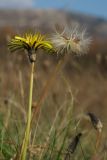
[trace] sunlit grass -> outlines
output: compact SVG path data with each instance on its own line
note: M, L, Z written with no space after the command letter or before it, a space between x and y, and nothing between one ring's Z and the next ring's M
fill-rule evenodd
M89 117L87 117L86 113L82 112L78 114L75 111L75 97L72 92L69 82L66 78L67 77L62 77L62 80L64 85L66 89L65 91L65 95L63 103L60 103L59 107L58 108L54 107L52 112L50 112L52 108L49 110L50 106L55 106L54 101L51 100L52 96L51 94L46 98L45 102L38 115L36 119L36 121L33 127L32 133L33 137L30 139L30 143L28 149L28 155L27 153L28 159L34 160L37 159L45 160L43 159L50 160L54 159L57 160L64 160L68 151L68 147L73 139L77 134L81 132L82 134L81 138L74 152L70 154L70 158L76 159L77 160L81 159L82 160L89 160L93 158L93 156L102 157L103 159L107 156L106 155L103 147L102 140L101 145L97 150L97 154L95 151L96 139L96 132L93 127L89 128L89 122L91 126L91 122L87 119ZM3 159L7 159L7 160L16 156L17 155L23 138L23 134L20 132L23 132L23 123L22 125L23 118L21 119L18 118L22 115L22 113L19 107L18 110L19 114L14 117L14 116L12 112L11 112L9 120L8 129L6 129L4 124L3 123L7 120L1 116L0 124L0 128L1 132L4 128L5 129L5 133L4 135L2 147L2 155L0 155ZM48 110L48 113L45 111ZM7 102L11 104L9 101ZM86 116L87 118L83 118ZM2 138L0 138L1 142Z
M93 121L89 119L86 111L83 107L78 100L76 96L78 93L78 85L75 87L77 92L74 92L74 87L72 83L73 79L72 75L70 81L65 74L61 70L65 62L65 55L64 57L61 55L60 59L52 71L52 74L50 74L49 79L41 79L39 76L39 82L38 79L39 72L34 73L34 65L32 65L31 75L31 79L37 79L34 85L34 94L30 96L30 116L27 117L27 106L29 102L27 97L28 89L28 85L26 79L26 77L29 78L29 70L27 67L27 72L25 77L24 69L22 66L22 70L18 70L19 78L17 74L16 78L18 86L16 89L17 92L12 92L15 96L11 96L6 99L3 97L0 99L2 108L7 108L2 111L0 117L0 158L8 160L10 159L15 160L19 160L20 155L20 150L22 146L22 142L26 143L23 139L23 134L25 130L26 122L28 117L30 117L30 123L31 121L31 110L32 112L32 123L29 129L28 137L29 143L27 141L27 146L23 145L25 150L26 154L25 156L20 158L22 160L26 159L31 160L68 160L72 159L77 160L90 160L99 159L104 160L107 158L106 153L106 145L104 144L105 134L103 131L103 126L101 129L101 133L100 142L98 139L98 131L95 126L97 123L93 126ZM31 45L30 50L35 51L34 46L38 48L39 45L35 45L35 37L37 41L37 37L30 36L27 40L26 36L24 37L17 37L11 42L13 44L9 45L13 52L18 49L26 49L29 53L29 48L26 48L26 46ZM62 37L67 40L61 48L56 48L58 53L60 49L64 51L67 57L65 51L74 52L74 47L72 51L72 45L73 42L73 47L77 46L76 51L77 51L80 40L84 40L80 37L84 38L84 34L76 38L73 34L72 41L71 44L66 37ZM33 57L30 51L30 58L28 54L31 65L35 60L35 52L33 52ZM39 46L47 45L45 49L48 47L49 50L52 49L51 42L47 46L48 41L47 41ZM80 81L81 77L77 82L81 87L84 82ZM100 121L100 127L103 122L98 118ZM41 84L41 80L44 84L44 88ZM32 96L34 99L34 103L32 103ZM97 117L97 113L94 113L95 117ZM90 43L90 39L88 39L88 44ZM81 69L78 64L77 68ZM79 106L77 110L77 102ZM39 92L37 88L41 89ZM78 73L77 75L76 75L78 80ZM84 97L84 99L88 97ZM75 77L74 82L75 84ZM86 49L87 52L87 46ZM32 94L32 88L31 91Z

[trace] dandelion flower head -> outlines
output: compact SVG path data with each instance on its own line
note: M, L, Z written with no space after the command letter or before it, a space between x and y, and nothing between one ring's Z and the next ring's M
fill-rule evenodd
M90 43L91 43L91 38L87 36L87 34L86 29L82 29L79 25L80 24L74 24L70 26L66 26L63 30L62 32L56 31L56 33L52 36L51 41L56 50L56 52L60 54L60 53L64 54L62 53L70 53L83 54L88 52Z
M23 37L17 36L16 36L12 39L11 40L8 45L9 48L11 52L13 52L19 50L26 50L28 54L29 58L31 62L34 61L35 61L36 53L37 50L41 48L47 50L52 50L53 48L53 47L50 41L47 41L45 38L45 36L39 33L34 34L28 33L26 33Z

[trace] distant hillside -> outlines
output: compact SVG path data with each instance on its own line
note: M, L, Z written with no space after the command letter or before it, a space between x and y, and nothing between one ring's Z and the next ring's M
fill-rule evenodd
M62 24L68 22L72 22L77 21L88 28L89 32L90 32L94 35L101 38L106 38L107 34L107 21L106 21L103 19L86 15L74 13L62 11L60 10L38 10L34 9L36 10L0 10L0 28L8 26L16 28L35 28L37 27L44 30L48 30L50 31L56 23Z
M87 55L87 60L85 60L86 62L90 60L91 62L94 58L92 57L95 57L95 60L98 59L98 61L103 61L101 62L103 65L105 60L107 64L107 21L103 19L100 18L87 15L85 15L77 13L67 12L60 10L38 10L34 9L36 10L0 10L0 48L4 50L9 39L11 37L17 33L18 34L31 30L35 31L38 30L43 32L44 33L51 33L53 32L55 28L55 24L63 25L63 24L75 22L79 22L81 25L82 26L87 28L89 34L92 38L92 42L90 48L90 54Z

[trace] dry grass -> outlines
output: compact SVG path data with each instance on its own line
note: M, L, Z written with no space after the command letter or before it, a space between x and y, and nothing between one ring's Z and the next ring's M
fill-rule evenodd
M107 101L106 95L107 91L107 75L105 66L98 64L92 59L89 64L87 57L80 58L78 63L78 57L73 57L73 59L69 56L68 60L64 64L59 73L57 74L53 84L47 93L47 95L42 104L42 107L39 113L36 115L33 127L31 138L31 144L29 147L30 156L31 160L36 159L43 160L41 159L51 160L56 158L58 160L64 159L64 155L66 154L66 149L69 143L69 140L78 132L83 132L83 136L78 147L77 151L72 155L75 160L79 160L80 158L86 160L91 160L97 159L104 160L107 158L106 155L107 146L106 145L106 136L107 128L106 123L107 111L106 107ZM0 156L1 160L5 159L8 160L16 155L13 155L18 152L23 137L25 122L26 124L26 107L28 103L28 94L29 85L27 80L29 77L29 64L24 55L19 53L18 59L16 55L17 54L11 55L4 46L1 47L0 70L0 131L2 131L1 137L0 137L2 144ZM58 60L57 56L51 56L43 55L43 53L38 54L37 68L37 72L35 77L36 81L34 83L34 93L33 97L34 107L37 102L47 81L52 73ZM93 112L100 118L103 123L104 127L103 136L100 147L96 154L95 149L96 133L87 119L88 118L84 115L88 112ZM34 109L32 107L32 112Z

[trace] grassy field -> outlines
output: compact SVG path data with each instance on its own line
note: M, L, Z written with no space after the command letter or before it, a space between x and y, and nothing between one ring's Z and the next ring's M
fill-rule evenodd
M106 96L107 90L107 82L106 63L100 63L96 57L91 55L83 56L80 57L68 55L68 57L59 68L58 72L55 72L55 68L59 60L59 59L55 54L49 55L40 52L37 59L34 76L34 85L33 96L32 113L34 116L32 124L30 139L27 156L27 160L71 160L69 159L78 160L107 160L107 139L106 135L107 129L106 123L107 111L106 104L107 106L107 100ZM18 160L17 157L20 153L20 148L22 144L27 118L27 111L29 90L30 68L29 70L30 64L25 54L19 53L14 54L9 52L7 48L7 42L4 38L2 43L2 38L0 38L1 46L0 50L1 54L0 63L1 64L0 69L0 160ZM87 114L89 112L94 113L101 121L103 125L103 129L102 133L99 138L98 132L93 126ZM77 147L74 147L73 140L82 134L79 138Z

